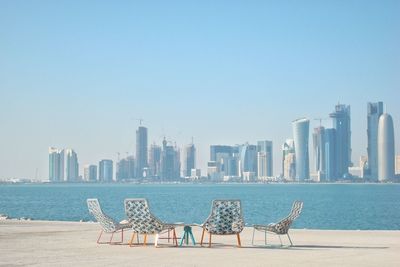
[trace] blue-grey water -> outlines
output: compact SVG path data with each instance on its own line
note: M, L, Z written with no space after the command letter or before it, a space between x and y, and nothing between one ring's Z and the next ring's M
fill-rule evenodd
M69 221L92 220L87 210L86 198L98 198L104 211L118 220L124 219L123 199L128 198L134 198L143 197L148 199L153 213L161 219L170 222L201 223L209 215L212 199L242 199L244 217L247 225L256 224L263 224L277 221L288 213L294 200L300 200L304 201L303 213L295 223L294 228L321 229L353 229L400 230L400 184L394 184L161 184L155 185L115 184L33 184L31 185L0 185L0 213L13 217L27 217L37 220L65 220Z

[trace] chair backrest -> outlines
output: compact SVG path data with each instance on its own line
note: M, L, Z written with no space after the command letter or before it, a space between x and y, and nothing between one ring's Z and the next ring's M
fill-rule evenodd
M110 217L103 212L100 206L98 199L87 199L87 204L89 212L96 220L101 225L102 229L106 232L112 232L116 230L116 228L117 222L116 222Z
M243 218L241 200L213 200L212 205L211 213L206 222L214 225L217 229L217 234L228 234L234 232L241 232L243 228Z
M301 201L294 201L293 206L292 204L292 209L288 217L290 217L293 222L296 218L298 218L302 210L303 204L303 202Z
M301 201L297 201L297 200L293 202L292 208L290 214L286 217L276 224L276 229L282 234L286 234L294 220L298 218L302 210L303 204L303 202Z
M163 226L162 221L157 218L150 212L148 203L146 199L140 198L135 199L125 199L124 203L125 205L125 212L127 216L129 221L132 225L132 230L140 234L149 234L156 233L162 230Z

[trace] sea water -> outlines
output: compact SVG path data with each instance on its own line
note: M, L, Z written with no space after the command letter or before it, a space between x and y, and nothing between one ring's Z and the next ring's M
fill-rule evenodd
M163 221L169 222L202 223L209 215L212 199L238 199L242 201L244 218L247 225L258 224L266 224L277 221L287 215L290 211L291 205L294 200L302 200L304 204L303 212L295 223L293 228L321 229L400 230L400 184L29 184L27 185L0 185L0 212L14 218L27 217L36 220L87 221L93 219L87 211L86 198L98 198L100 202L104 212L118 220L125 219L123 202L125 198L147 198L152 212Z

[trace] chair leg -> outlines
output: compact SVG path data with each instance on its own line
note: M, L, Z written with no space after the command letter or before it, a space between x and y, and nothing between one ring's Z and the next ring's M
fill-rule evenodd
M212 235L213 234L209 233L209 246L208 246L210 249L211 245Z
M196 243L192 232L190 231L189 235L190 235L193 245L196 245Z
M179 246L182 246L184 241L186 238L187 233L185 231L183 235L181 238L181 240Z
M280 235L278 234L279 239L281 244L282 247L283 245L282 240Z
M158 244L159 234L157 233L155 237L155 246L157 249Z
M236 234L237 236L238 247L242 247L241 246L240 234L238 233Z
M132 247L132 245L134 238L136 234L136 232L133 232L132 236L129 243L129 246Z
M103 230L101 230L100 234L97 240L97 244L104 244L100 242L101 237L103 233Z
M110 244L112 244L112 238L113 240L114 231L111 235L111 237L109 243Z
M179 246L178 245L178 242L175 229L174 227L173 232L173 238L175 242L175 247Z
M205 230L203 227L202 234L200 244L201 247L203 245L203 241Z
M265 245L267 245L267 231L265 229L265 236L264 234L265 240Z
M291 246L293 246L292 240L291 239L289 233L287 233L287 236L290 242Z
M255 232L255 228L253 228L252 240L252 244L254 247L254 240Z
M143 246L146 246L147 238L147 233L146 235L145 233L144 238Z
M168 229L168 244L170 241L170 229Z

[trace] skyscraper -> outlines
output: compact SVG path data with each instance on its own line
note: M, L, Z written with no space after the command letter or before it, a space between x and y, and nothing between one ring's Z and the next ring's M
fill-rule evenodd
M84 179L87 181L93 182L97 181L97 166L95 165L86 165L84 168Z
M79 180L79 167L78 158L76 152L72 149L66 149L64 152L64 154L66 158L66 178L68 182L74 182Z
M49 181L52 182L62 182L64 179L64 155L63 150L52 147L49 147Z
M348 173L348 169L351 165L351 135L350 112L350 106L349 106L339 104L335 106L335 111L329 115L333 123L333 127L336 131L336 154L337 158L336 162L337 166L337 174L341 179Z
M120 160L117 164L116 179L118 181L130 180L135 178L135 161L133 156L129 156L125 158Z
M318 175L319 179L319 181L323 181L325 178L325 149L324 134L325 128L321 126L320 127L314 128L314 132L312 136L313 138L313 144L314 166L314 171L316 171Z
M392 117L389 114L385 113L380 116L379 120L378 131L378 177L379 181L385 181L394 179L395 175L395 154L394 150L395 146L394 137L394 130Z
M294 141L293 139L287 139L285 143L282 146L282 175L285 180L295 181L296 173L295 152Z
M150 146L149 159L149 163L150 175L153 177L160 177L161 171L161 146L155 145L157 144L153 144Z
M265 140L263 141L258 141L257 144L257 152L262 152L262 154L259 154L264 156L265 153L266 167L265 172L263 175L263 176L272 177L273 175L273 146L272 141ZM260 173L258 173L258 176L260 176Z
M379 119L383 112L383 102L378 102L374 103L367 103L367 133L368 145L367 149L368 157L368 167L367 174L371 180L376 181L378 180L378 129Z
M292 122L293 130L294 141L296 161L296 181L302 181L310 179L309 162L309 120L305 118L301 118L303 119L298 119Z
M164 138L163 143L163 147L161 157L161 177L162 181L171 181L176 180L180 178L180 154L176 147L167 144L167 142Z
M136 132L136 159L137 171L136 173L139 178L143 177L143 173L144 169L148 167L148 132L146 127L140 126Z
M337 162L336 149L337 148L336 141L336 130L332 128L329 128L324 130L324 138L323 142L324 150L324 157L323 157L325 162L324 166L325 170L324 180L327 181L335 181L338 177L336 160Z
M395 170L395 174L398 175L400 174L400 155L396 155Z
M255 145L245 144L240 147L240 165L241 175L243 178L243 173L246 172L254 173L254 176L257 176L257 146Z
M217 155L218 153L231 154L232 152L232 146L222 145L211 145L210 148L210 161L217 161Z
M212 170L212 180L216 181L218 180L222 181L226 177L236 177L240 175L239 172L239 150L240 150L239 146L217 145L210 145L210 160L212 167L210 170ZM214 163L216 168L214 170Z
M196 150L194 145L193 143L186 146L185 145L184 153L184 157L183 176L186 177L190 177L191 175L191 170L194 169L195 169L195 164Z
M113 162L112 160L104 159L99 162L99 181L104 182L112 182L113 180Z
M268 165L267 156L266 152L257 152L257 167L258 179L261 180L266 179L264 178L270 177L267 173Z

